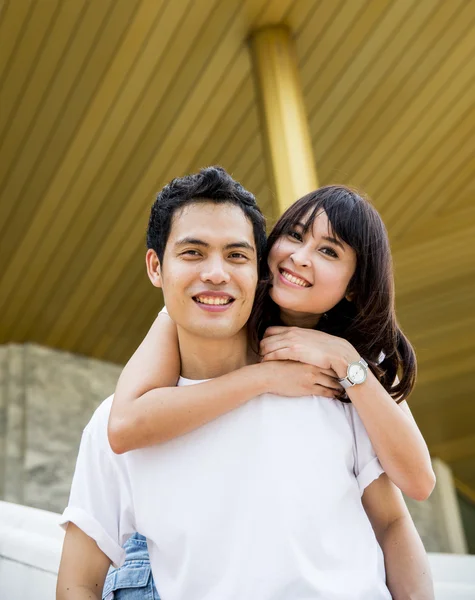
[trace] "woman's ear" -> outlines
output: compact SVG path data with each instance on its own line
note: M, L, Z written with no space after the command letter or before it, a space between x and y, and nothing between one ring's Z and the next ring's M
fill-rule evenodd
M160 262L157 255L155 251L151 249L148 249L146 255L146 261L147 273L150 280L153 285L158 288L162 288L162 283Z
M352 291L348 288L346 294L345 293L345 298L348 302L352 302L354 300L355 296L354 292Z

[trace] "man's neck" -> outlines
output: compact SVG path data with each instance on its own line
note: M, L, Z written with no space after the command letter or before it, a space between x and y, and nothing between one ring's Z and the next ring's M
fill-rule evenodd
M232 338L224 339L211 339L194 336L178 328L178 333L181 361L181 375L186 378L196 380L208 379L220 376L257 361L249 348L246 329L242 330Z

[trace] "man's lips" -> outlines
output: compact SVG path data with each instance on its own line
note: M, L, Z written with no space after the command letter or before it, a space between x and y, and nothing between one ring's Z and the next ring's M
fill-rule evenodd
M311 287L311 283L306 279L290 270L285 268L279 268L279 274L281 281L294 287L306 288Z
M192 297L195 303L206 310L219 311L226 310L234 302L235 298L231 295L225 292L215 291L210 290L197 293Z

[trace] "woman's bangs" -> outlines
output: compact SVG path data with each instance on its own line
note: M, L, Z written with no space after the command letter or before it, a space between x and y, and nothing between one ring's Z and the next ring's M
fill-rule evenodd
M316 218L324 211L328 218L331 236L347 244L356 250L360 244L361 229L365 229L364 217L361 205L364 201L351 189L338 186L327 186L305 196L300 199L284 213L276 224L269 240L271 246L278 237L288 233L298 224L303 225L303 230L305 234L312 228Z
M340 198L336 201L332 200L323 203L323 208L327 216L332 235L339 240L354 248L356 240L354 239L355 223L355 203L353 199L344 199Z

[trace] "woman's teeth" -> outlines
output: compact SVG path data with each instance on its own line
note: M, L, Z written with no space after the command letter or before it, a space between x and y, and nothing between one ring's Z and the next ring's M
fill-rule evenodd
M211 305L224 305L230 303L232 300L232 298L207 297L198 296L200 297L196 297L196 301L200 303Z
M280 272L283 277L289 281L297 285L304 287L310 287L309 283L302 279L292 275L286 271L282 270Z

